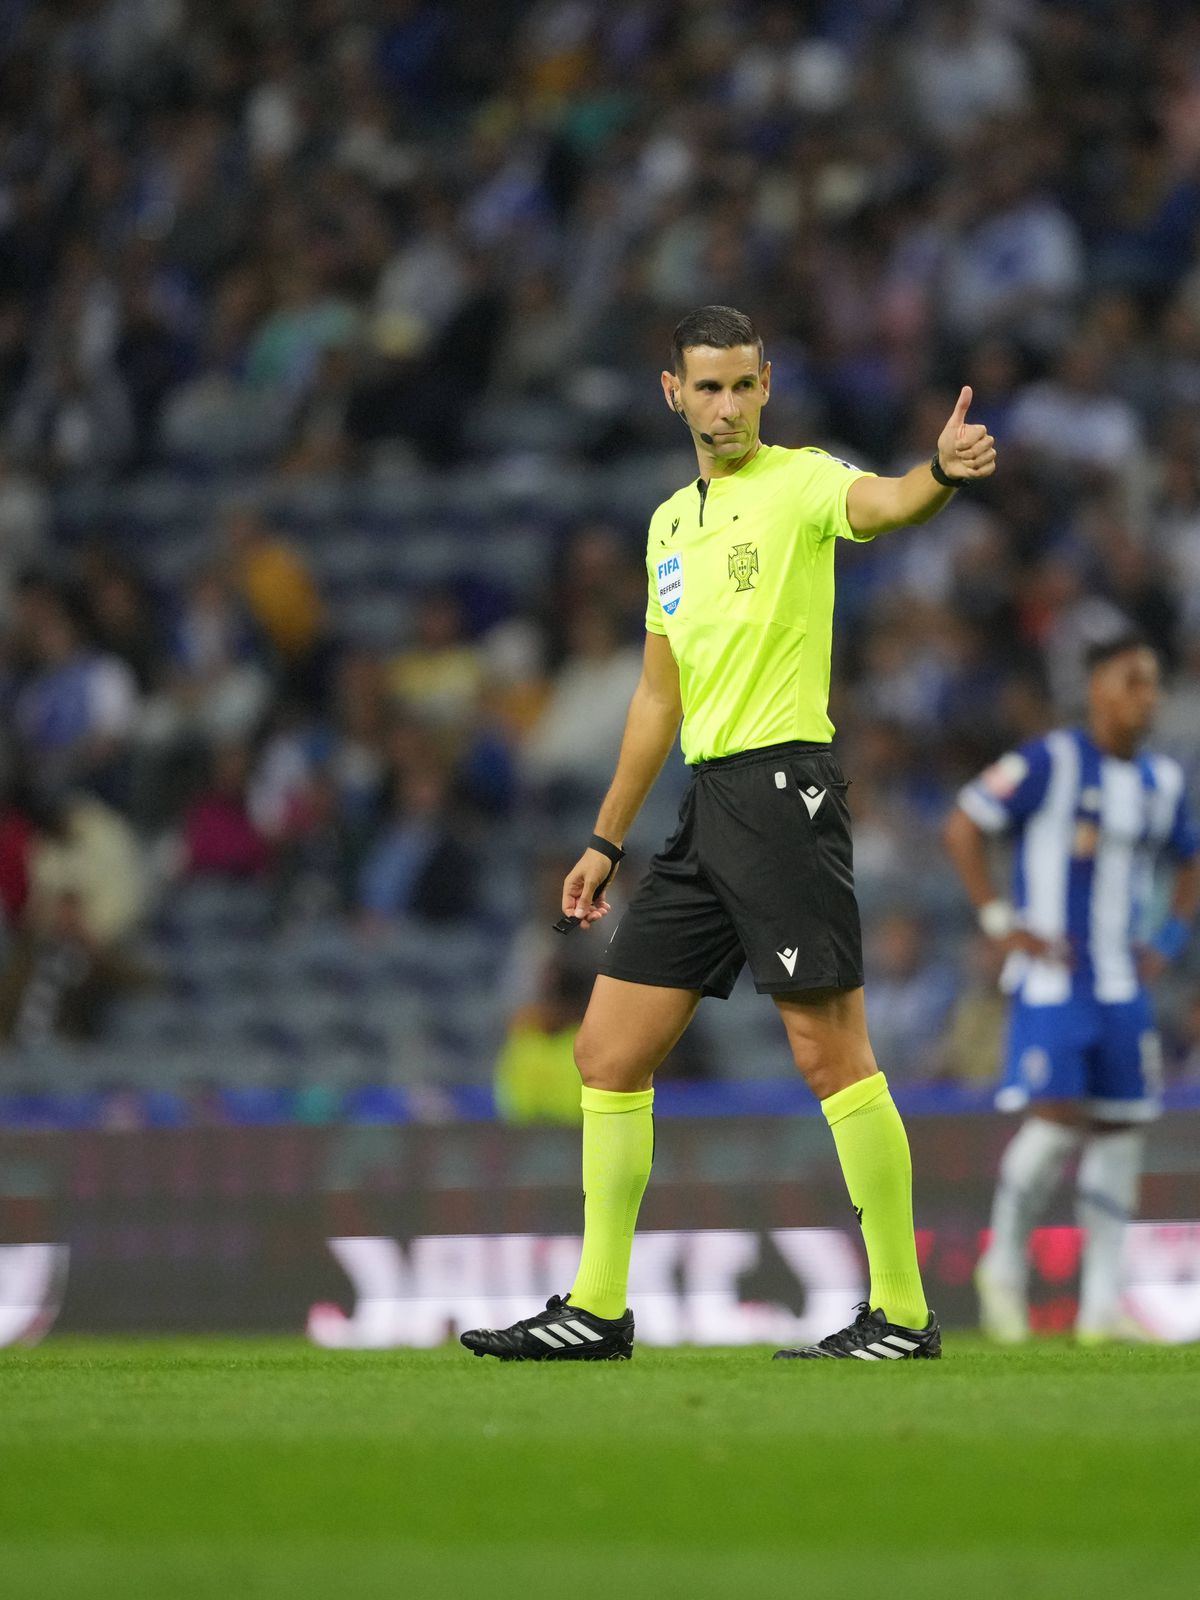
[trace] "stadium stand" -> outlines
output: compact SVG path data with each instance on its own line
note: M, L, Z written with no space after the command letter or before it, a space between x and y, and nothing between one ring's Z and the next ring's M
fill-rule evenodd
M957 784L1005 747L1075 710L1083 645L1132 621L1152 638L1171 673L1157 742L1200 772L1200 16L1170 2L822 0L807 6L630 0L501 0L483 9L431 0L71 0L52 8L16 0L0 20L0 691L5 699L0 1089L175 1095L200 1116L206 1085L288 1090L300 1116L363 1086L483 1085L547 946L536 879L548 855L566 870L590 828L640 646L645 518L693 467L656 387L671 324L693 302L732 300L754 314L775 367L769 438L823 444L872 468L901 471L925 455L961 380L1004 451L996 481L937 520L840 562L836 721L856 814L860 894L868 919L892 930L870 953L887 1003L892 1077L982 1076L943 1042L979 985L962 903L935 840ZM38 893L39 873L63 805L85 791L134 836L144 900L110 940ZM772 1012L742 989L703 1009L680 1074L751 1079L792 1071ZM1164 999L1168 1052L1176 1072L1196 1073L1195 957ZM669 829L684 775L670 769L631 839L634 867ZM592 708L573 752L555 735L554 708Z

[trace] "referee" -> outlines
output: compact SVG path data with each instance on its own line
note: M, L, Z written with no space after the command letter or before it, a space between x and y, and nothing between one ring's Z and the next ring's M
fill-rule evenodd
M972 391L963 387L931 460L898 478L876 477L815 449L766 445L759 434L772 374L751 319L728 306L706 306L687 315L674 331L671 368L660 375L665 401L690 429L699 475L657 509L650 522L647 555L649 590L643 672L631 702L615 776L600 810L592 841L564 882L562 913L586 931L610 912L604 890L622 856L621 845L678 735L692 774L675 830L639 885L603 956L574 1052L582 1080L585 1233L580 1268L569 1294L508 1329L466 1331L461 1342L477 1354L509 1359L625 1359L633 1353L634 1320L626 1300L632 1239L653 1153L653 1075L707 995L726 999L744 962L780 1012L797 1067L823 1106L863 1234L870 1270L870 1296L851 1325L806 1348L777 1352L781 1358L935 1359L941 1352L940 1326L926 1305L915 1252L908 1139L868 1040L845 777L830 750L829 688L836 537L860 541L932 518L962 483L993 474L995 445L985 426L966 422Z

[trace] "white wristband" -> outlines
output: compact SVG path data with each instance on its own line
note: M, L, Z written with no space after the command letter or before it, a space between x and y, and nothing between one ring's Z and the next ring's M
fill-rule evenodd
M1010 902L1000 899L993 899L978 909L977 916L978 924L983 933L993 939L1003 939L1015 930L1017 923L1015 911Z

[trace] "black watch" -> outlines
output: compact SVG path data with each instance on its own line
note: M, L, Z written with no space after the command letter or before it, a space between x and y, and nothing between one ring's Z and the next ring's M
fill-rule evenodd
M972 480L965 478L954 478L947 475L940 465L940 456L936 449L929 467L936 482L943 487L951 489L959 489L969 484Z

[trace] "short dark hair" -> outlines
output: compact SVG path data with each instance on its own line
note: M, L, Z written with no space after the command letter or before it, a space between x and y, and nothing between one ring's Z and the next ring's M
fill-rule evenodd
M681 377L685 370L685 353L687 349L703 346L719 349L736 348L745 345L757 345L761 367L763 356L762 340L750 318L743 312L725 305L709 305L693 310L680 320L673 332L670 357L673 371Z
M1119 656L1136 651L1153 650L1153 646L1145 635L1133 629L1129 629L1089 645L1085 652L1085 667L1089 676L1096 670Z

